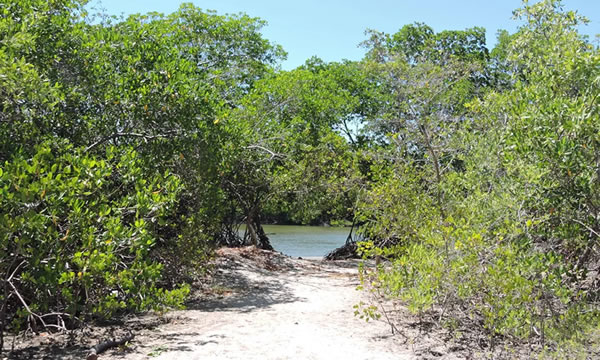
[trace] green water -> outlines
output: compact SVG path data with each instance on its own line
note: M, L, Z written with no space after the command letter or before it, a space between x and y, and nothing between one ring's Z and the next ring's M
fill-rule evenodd
M265 225L263 227L274 249L287 255L294 256L308 257L323 256L338 247L344 244L351 228L343 227L302 226L282 225Z

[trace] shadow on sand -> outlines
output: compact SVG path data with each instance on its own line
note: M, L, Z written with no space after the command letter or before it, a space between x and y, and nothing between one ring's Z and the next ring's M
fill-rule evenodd
M297 297L286 285L271 272L260 269L253 269L251 270L220 270L216 275L214 281L214 286L218 288L226 289L226 294L219 296L202 297L194 300L186 304L187 309L194 310L211 312L216 311L232 311L245 313L279 304L305 301L306 299Z

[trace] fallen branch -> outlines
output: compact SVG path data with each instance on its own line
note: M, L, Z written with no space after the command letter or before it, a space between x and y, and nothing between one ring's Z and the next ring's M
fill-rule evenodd
M129 334L121 339L117 340L113 339L108 341L102 342L92 348L89 354L87 355L86 360L98 360L98 355L102 353L111 348L117 347L125 344L130 341L134 339L134 334L129 331Z

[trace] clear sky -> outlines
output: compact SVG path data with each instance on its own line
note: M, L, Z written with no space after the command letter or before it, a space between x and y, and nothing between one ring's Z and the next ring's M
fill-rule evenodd
M488 46L494 46L497 31L502 28L513 32L519 23L511 19L512 11L521 5L521 0L296 0L292 1L280 0L188 0L203 9L215 10L220 14L244 12L251 16L259 17L267 21L268 25L263 29L264 36L271 41L280 44L288 53L288 59L282 64L282 68L288 70L303 64L305 60L315 55L326 61L338 61L344 59L359 60L365 52L356 45L365 39L364 30L369 28L390 33L394 33L407 23L424 22L436 31L449 30L458 30L476 26L483 26L487 31ZM102 7L111 15L124 15L154 11L170 13L176 10L182 1L176 0L101 0ZM593 40L595 34L600 34L600 0L563 0L566 9L577 11L591 20L590 24L580 30ZM99 0L90 0L94 5Z

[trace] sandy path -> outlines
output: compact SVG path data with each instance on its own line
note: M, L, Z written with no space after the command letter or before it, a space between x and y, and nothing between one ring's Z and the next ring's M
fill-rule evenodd
M169 313L171 321L154 329L145 331L128 354L115 352L107 354L101 358L128 359L197 359L385 359L412 359L410 352L398 344L399 339L391 336L389 327L382 322L366 322L354 316L353 306L361 300L361 293L354 289L358 286L356 263L348 262L334 263L315 260L286 260L285 268L271 271L247 262L238 262L229 258L229 269L218 269L217 276L224 285L218 285L223 294L220 298L209 300L204 299L188 310Z
M72 360L85 358L91 346L109 335L111 329L116 332L112 336L122 337L129 328L135 335L134 340L124 347L114 348L100 355L99 360L180 359L325 359L358 360L413 359L418 357L407 346L401 344L402 338L392 336L388 325L379 321L367 323L354 315L353 306L363 300L364 293L358 292L357 261L327 262L315 259L307 260L292 259L279 254L250 248L218 250L214 273L210 280L199 283L186 310L170 312L163 316L151 315L129 318L120 325L105 327L91 327L70 341L66 335L32 335L16 340L16 353L3 353L0 359Z

